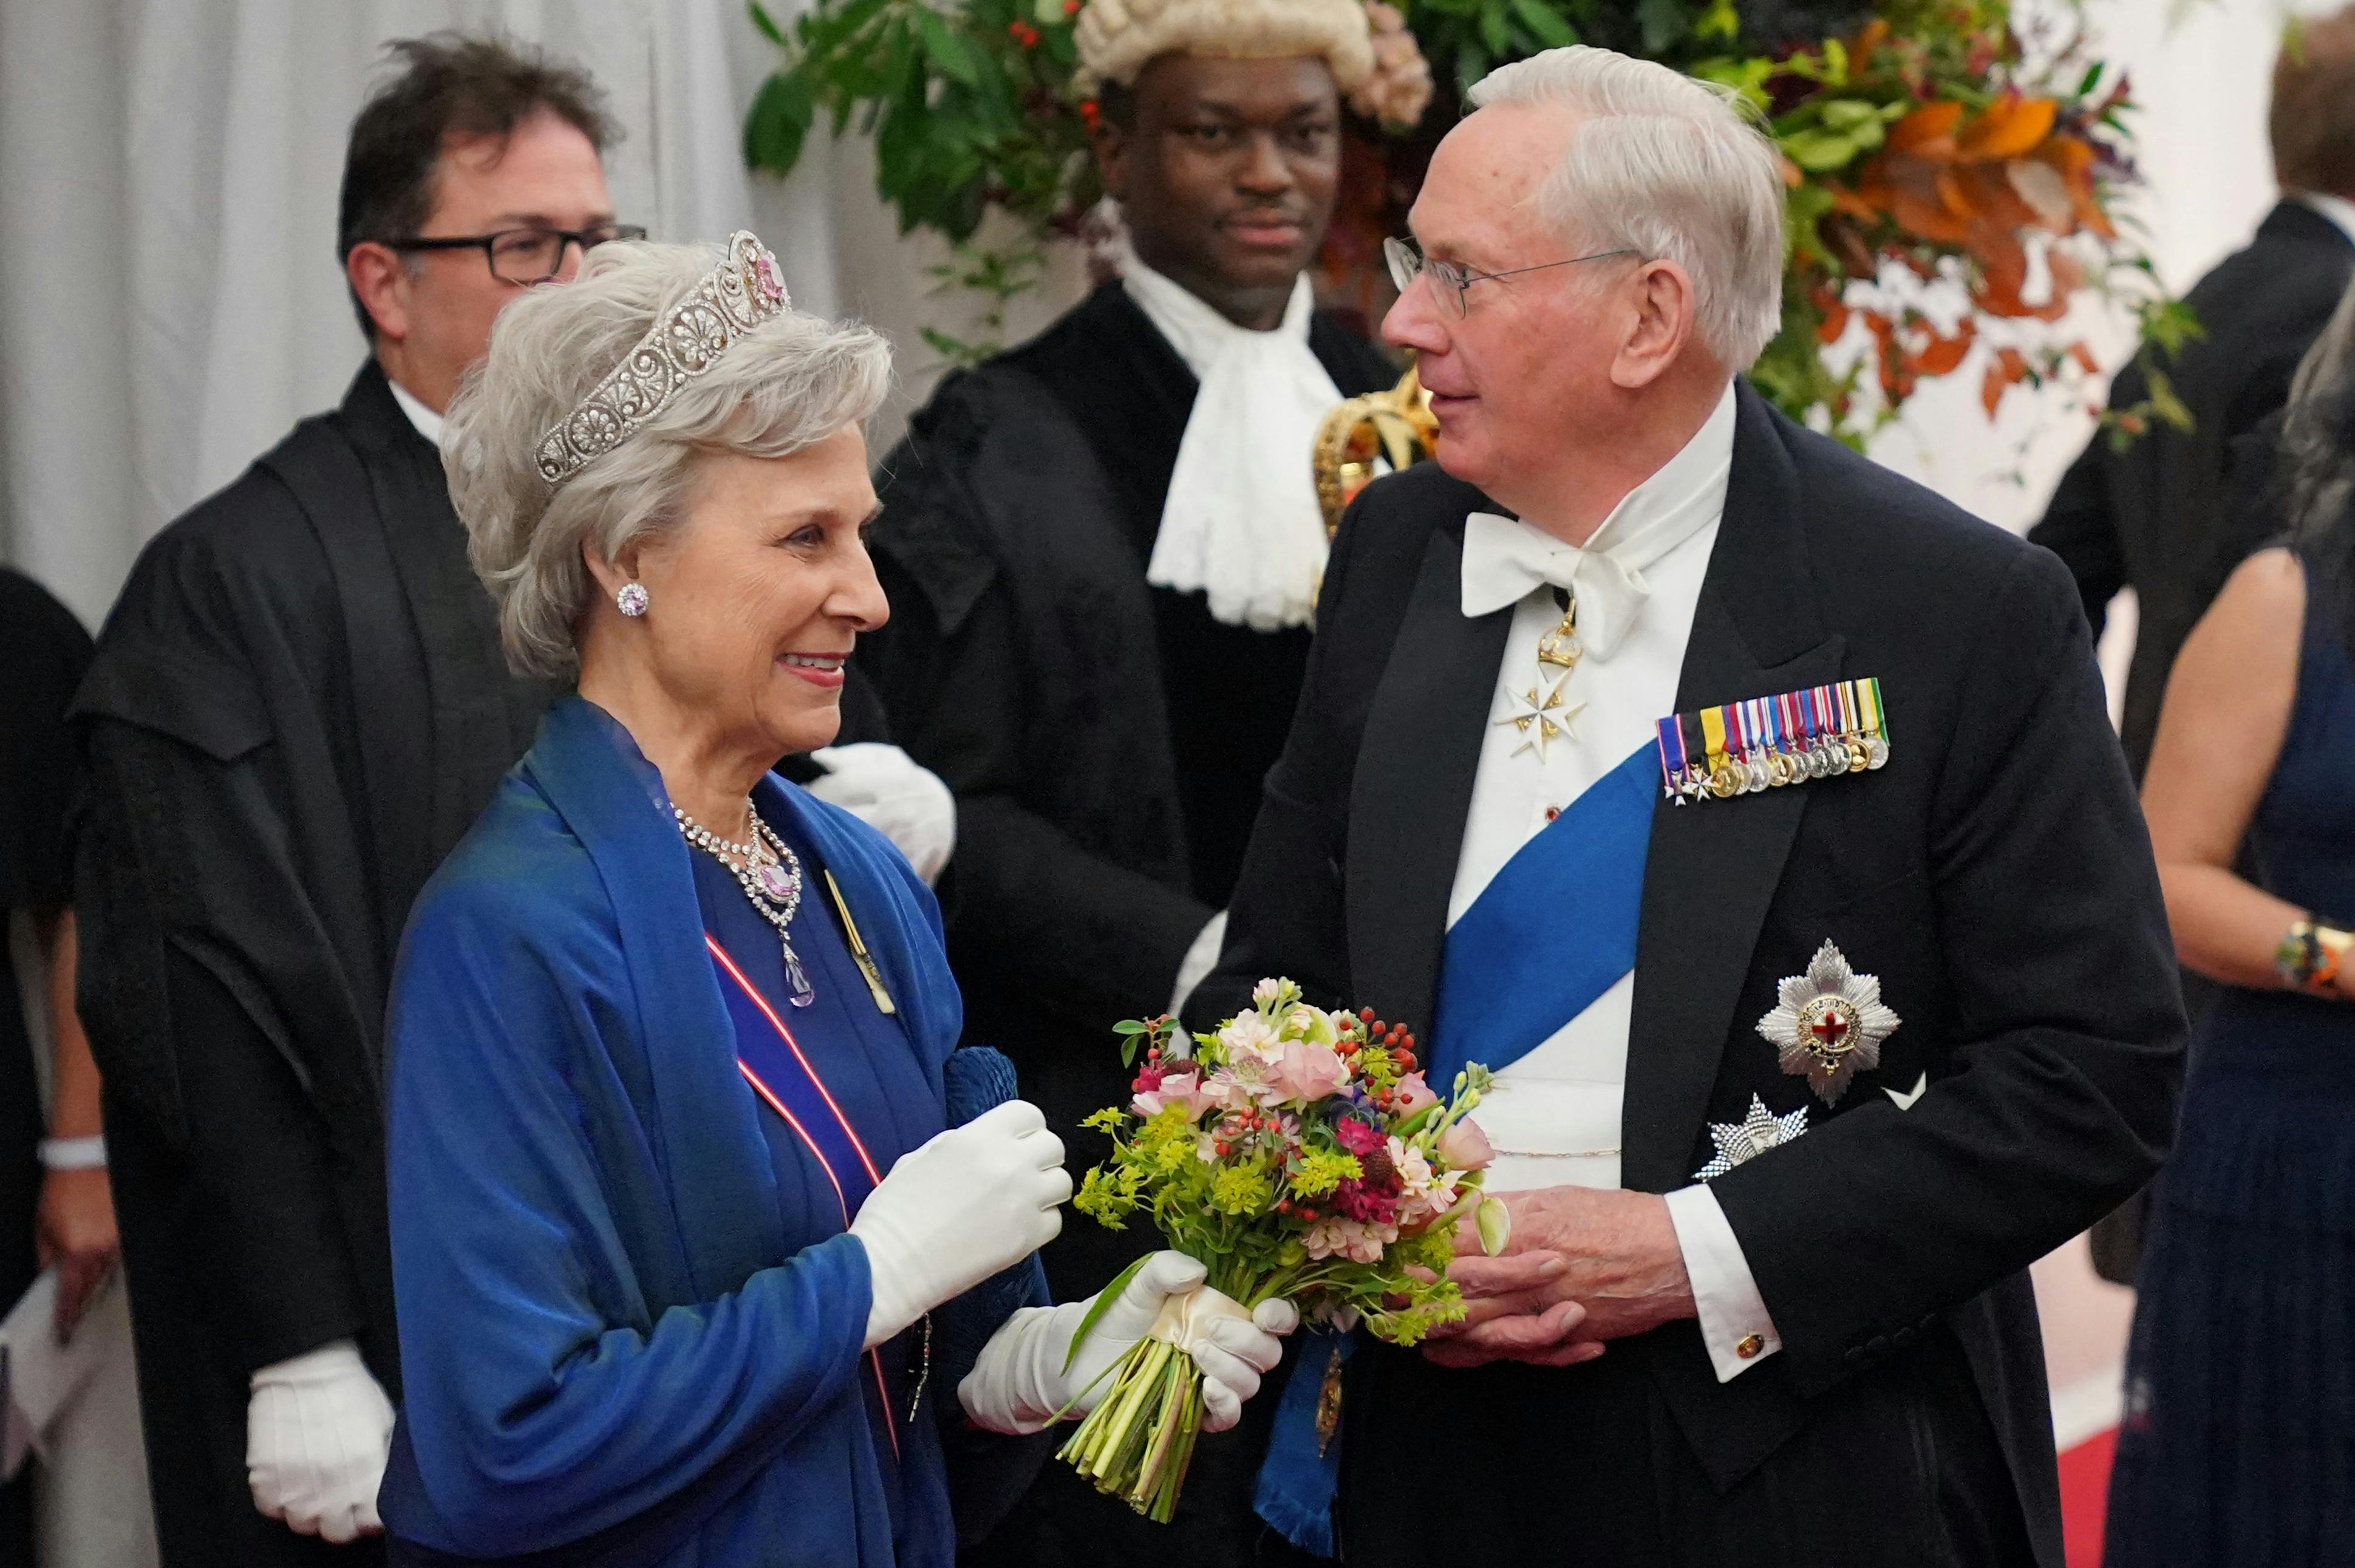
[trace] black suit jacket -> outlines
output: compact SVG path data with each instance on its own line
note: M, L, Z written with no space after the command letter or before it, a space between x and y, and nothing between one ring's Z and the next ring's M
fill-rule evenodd
M1742 385L1729 497L1682 666L1679 711L1867 675L1881 678L1893 746L1885 770L1654 813L1643 901L1624 1115L1624 1181L1641 1191L1685 1186L1710 1156L1709 1122L1739 1122L1753 1093L1780 1113L1809 1105L1810 1131L1712 1183L1784 1340L1781 1354L1721 1386L1689 1321L1632 1340L1712 1486L1732 1488L1858 1381L1951 1325L2006 1455L2030 1531L2058 1565L2058 1514L2047 1396L2027 1265L2104 1213L2152 1171L2173 1124L2184 1027L2157 876L2073 588L2058 560L1774 413ZM1318 997L1428 1023L1452 882L1510 611L1467 620L1458 602L1463 518L1487 502L1428 464L1371 486L1345 523L1325 587L1316 652L1288 749L1269 780L1219 972L1194 997L1203 1019L1233 1011L1256 976L1288 973ZM1826 939L1873 975L1902 1020L1881 1061L1828 1108L1782 1072L1754 1025ZM1930 1088L1909 1111L1891 1100L1925 1074ZM1877 1456L1859 1454L1854 1484L1869 1488ZM1577 912L1564 910L1562 941L1578 940Z
M2186 296L2204 333L2162 367L2196 423L2188 432L2160 423L2120 451L2099 431L2062 479L2030 539L2059 553L2075 579L2097 635L2110 601L2124 588L2137 592L2139 617L2120 728L2137 777L2148 758L2168 674L2182 643L2250 544L2225 525L2234 511L2227 484L2233 444L2284 406L2296 365L2325 325L2355 272L2355 246L2333 222L2295 200L2284 200L2270 212L2250 244L2212 269ZM2147 372L2138 361L2119 372L2109 396L2113 407L2131 407L2147 396Z

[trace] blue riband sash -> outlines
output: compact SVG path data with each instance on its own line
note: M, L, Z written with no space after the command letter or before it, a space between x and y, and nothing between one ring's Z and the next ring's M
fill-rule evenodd
M1426 1077L1435 1092L1447 1096L1456 1072L1475 1060L1498 1071L1520 1059L1580 1015L1634 967L1645 866L1655 799L1655 748L1646 744L1597 782L1521 848L1449 930L1444 940ZM1254 1497L1255 1510L1303 1552L1327 1558L1336 1554L1332 1512L1341 1463L1337 1437L1320 1456L1316 1431L1317 1403L1329 1360L1348 1357L1348 1339L1304 1336L1293 1374L1279 1403Z
M707 932L706 944L719 975L720 990L734 1026L740 1072L762 1102L789 1125L827 1175L839 1198L844 1229L882 1178L876 1163L773 1003L732 959L716 937ZM868 1358L893 1454L900 1453L896 1422L878 1349L869 1349Z
M1657 759L1647 744L1594 784L1514 856L1446 933L1436 997L1427 1078L1434 1091L1445 1096L1458 1070L1476 1061L1500 1072L1547 1040L1634 968L1645 865L1656 793L1649 781Z

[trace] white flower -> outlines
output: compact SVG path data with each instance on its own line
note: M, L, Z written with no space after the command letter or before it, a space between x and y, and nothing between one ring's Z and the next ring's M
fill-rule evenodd
M1254 1012L1238 1016L1219 1031L1218 1038L1225 1048L1229 1062L1240 1071L1244 1061L1254 1060L1271 1065L1282 1056L1283 1042L1277 1028L1265 1018Z

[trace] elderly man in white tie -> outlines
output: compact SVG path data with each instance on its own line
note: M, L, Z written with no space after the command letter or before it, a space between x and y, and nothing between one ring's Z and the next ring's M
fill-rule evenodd
M1254 828L1220 967L1189 1005L1197 1021L1231 1010L1259 975L1280 974L1423 1028L1434 1084L1476 1061L1497 1072L1481 1113L1514 1220L1507 1255L1458 1258L1466 1317L1422 1350L1310 1343L1285 1393L1258 1492L1263 1513L1287 1525L1330 1519L1353 1565L1487 1561L1646 1567L1709 1563L2060 1566L2058 1491L2029 1263L2094 1220L2151 1171L2171 1125L2184 1029L2156 877L2073 586L2055 560L1782 417L1739 375L1778 328L1785 214L1773 148L1736 100L1657 65L1578 47L1496 71L1438 151L1392 263L1401 292L1384 333L1415 351L1442 426L1438 462L1374 484L1345 521L1328 571L1303 701ZM1439 1431L1472 1488L1398 1489L1398 1462Z

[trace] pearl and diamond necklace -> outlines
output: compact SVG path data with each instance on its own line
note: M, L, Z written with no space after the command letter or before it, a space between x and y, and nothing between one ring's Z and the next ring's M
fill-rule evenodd
M795 854L756 813L747 800L747 815L752 829L751 840L742 843L725 839L699 825L682 809L674 806L674 816L683 836L691 845L709 853L734 876L755 909L778 931L793 1007L805 1008L814 1003L816 995L794 950L789 926L798 910L804 891L803 869Z

